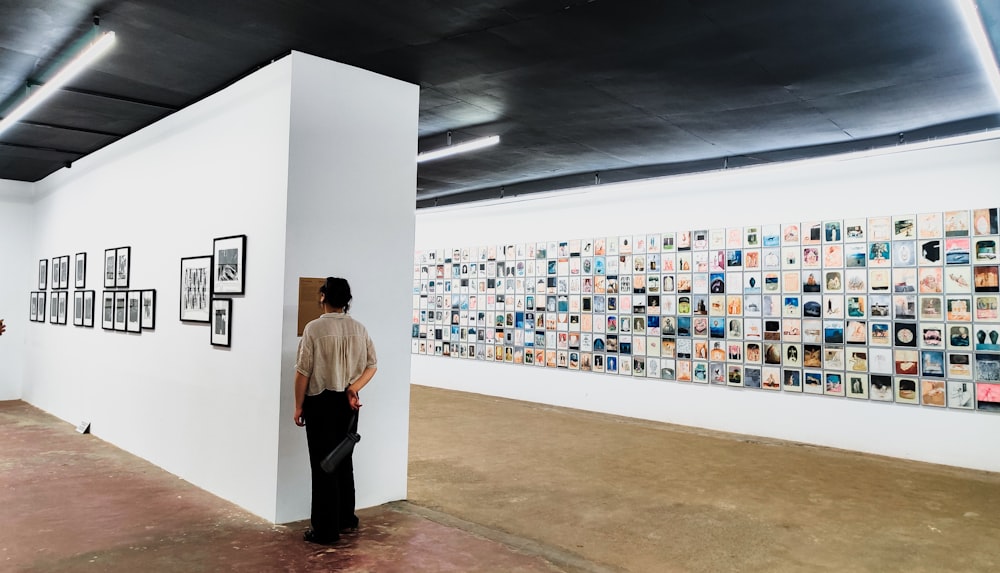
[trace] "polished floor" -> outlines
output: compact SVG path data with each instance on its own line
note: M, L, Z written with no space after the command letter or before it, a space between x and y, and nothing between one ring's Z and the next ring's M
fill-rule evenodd
M1000 475L704 431L482 396L414 386L412 392L409 500L361 511L362 529L333 547L309 546L300 540L305 523L276 527L92 436L81 437L73 427L21 402L0 402L0 572L168 572L263 571L416 572L589 572L842 571L971 572L1000 570Z

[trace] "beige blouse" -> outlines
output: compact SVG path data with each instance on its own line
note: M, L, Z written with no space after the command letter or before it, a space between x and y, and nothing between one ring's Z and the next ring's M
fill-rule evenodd
M308 323L305 328L299 346L296 365L297 370L309 379L306 395L317 395L326 390L342 392L353 382L359 378L365 369L377 365L376 352L372 341L363 325L345 313L328 313Z

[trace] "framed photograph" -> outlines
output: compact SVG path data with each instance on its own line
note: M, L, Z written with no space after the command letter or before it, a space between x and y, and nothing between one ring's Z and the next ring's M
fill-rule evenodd
M156 306L156 289L141 290L141 330L151 330L155 329Z
M975 407L975 393L974 384L970 382L949 382L947 384L947 406L951 408L972 409Z
M49 324L58 324L59 293L54 291L50 294L49 307Z
M67 255L60 257L60 265L59 288L62 289L68 289L70 280L70 257Z
M231 327L232 299L224 299L216 298L211 300L211 345L216 346L229 347L231 344Z
M113 329L117 331L125 331L127 326L127 311L128 291L116 291L113 293L114 299L114 314Z
M181 259L180 294L180 321L210 323L210 309L212 290L212 255L188 257Z
M114 330L114 319L115 315L114 308L114 291L103 291L103 302L102 307L103 311L102 318L102 328L106 330Z
M30 293L29 308L29 320L33 322L37 321L38 313L38 299L37 292L33 291Z
M43 259L39 261L38 270L38 286L39 290L44 290L47 288L48 270L48 263L47 259Z
M116 249L107 249L105 252L104 279L104 288L115 288L116 284L116 272L117 256Z
M79 290L74 292L74 302L73 306L74 312L73 317L73 322L74 326L83 326L83 310L84 292Z
M75 263L74 267L75 269L74 282L75 288L82 289L86 287L86 252L75 254Z
M95 291L91 290L84 291L83 300L83 322L82 326L90 328L94 328L94 319Z
M60 281L61 267L62 257L55 257L51 259L51 265L52 269L51 276L51 285L52 289L58 289L60 285Z
M115 288L128 288L130 275L130 247L120 247L115 250Z
M36 292L36 301L37 311L36 322L45 322L46 312L46 292Z
M245 294L246 234L213 239L214 245L213 293L220 294Z
M68 318L69 294L67 291L62 291L58 293L58 303L57 324L67 324Z
M136 333L141 332L141 319L142 315L141 302L141 298L142 291L133 291L127 291L126 304L127 311L126 320L126 331Z

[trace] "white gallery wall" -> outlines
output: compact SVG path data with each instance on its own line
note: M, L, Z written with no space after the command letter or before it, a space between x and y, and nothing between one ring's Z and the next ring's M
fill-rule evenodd
M421 250L728 227L991 207L1000 206L1000 135L989 139L961 138L929 147L901 147L876 156L849 155L836 158L599 186L543 196L517 198L491 203L420 210L417 214L416 247ZM777 438L917 460L1000 472L1000 451L989 437L1000 433L1000 415L811 395L778 393L509 364L416 355L412 357L413 381L419 384L745 434Z
M293 425L293 374L298 342L297 331L298 277L342 276L350 282L354 299L349 313L366 326L378 353L378 372L361 393L363 405L359 415L359 432L363 437L354 454L358 507L367 507L406 497L409 403L409 292L399 287L410 282L413 243L419 91L417 86L297 53L293 60L284 281L284 322L281 353L282 374L277 522L287 522L309 514L309 500L300 494L309 489L304 429Z
M25 183L0 180L0 271L0 317L7 326L7 332L0 337L0 400L20 399L25 366L24 357L27 329L29 322L26 309L28 293L37 288L37 274L21 272L32 267L30 247L32 240L31 222L33 185Z
M89 420L96 435L269 520L290 521L309 517L309 474L304 431L292 425L291 383L294 372L285 358L296 343L297 274L326 273L329 265L308 268L285 258L315 255L305 243L324 234L324 229L302 228L288 218L289 210L303 210L301 177L316 176L310 185L336 197L354 193L358 188L334 185L333 170L306 173L293 156L307 147L300 126L315 118L317 130L331 127L332 118L387 112L389 119L414 128L379 166L386 174L381 196L369 195L369 210L392 194L408 194L409 224L392 237L408 252L412 244L412 199L416 145L416 88L396 82L391 96L410 100L391 109L370 109L374 90L388 88L382 78L295 52L218 93L88 157L36 184L31 240L18 283L25 301L38 259L87 252L87 286L101 300L104 249L131 246L131 289L157 289L156 328L139 334L103 331L99 313L94 329L63 325L26 323L25 364L33 365L23 378L22 399L72 423ZM180 258L212 254L213 238L247 234L246 294L233 297L231 348L211 347L208 325L179 321ZM360 485L359 499L401 498L405 493L405 475L394 471L406 458L407 415L372 408L365 422L384 429L378 439L367 435L365 445L402 454L403 461L391 462L392 484ZM393 366L392 334L388 334L381 366L402 376L400 386L406 390L409 341L395 334L398 366ZM407 330L409 295L381 292L390 308L400 307L393 331ZM371 165L340 163L335 176L355 182L369 171ZM358 474L381 474L381 459L373 455L358 461ZM358 152L377 157L382 144L352 141ZM410 273L408 255L396 268L385 275ZM303 93L320 87L307 74L323 76L322 92ZM350 274L366 274L356 259ZM11 204L0 203L0 214L7 218ZM324 117L307 117L327 104Z

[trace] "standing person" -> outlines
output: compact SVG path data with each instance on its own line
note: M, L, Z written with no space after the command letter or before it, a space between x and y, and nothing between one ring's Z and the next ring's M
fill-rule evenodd
M375 348L365 326L348 315L352 295L348 282L342 278L329 277L320 289L320 301L325 313L306 325L299 347L296 365L294 421L299 426L305 426L310 460L312 483L311 529L305 532L304 539L311 543L328 544L338 541L342 531L357 529L358 521L355 511L355 492L352 458L348 457L329 475L320 466L321 462L344 438L350 429L351 422L361 407L359 392L374 376L377 364Z

